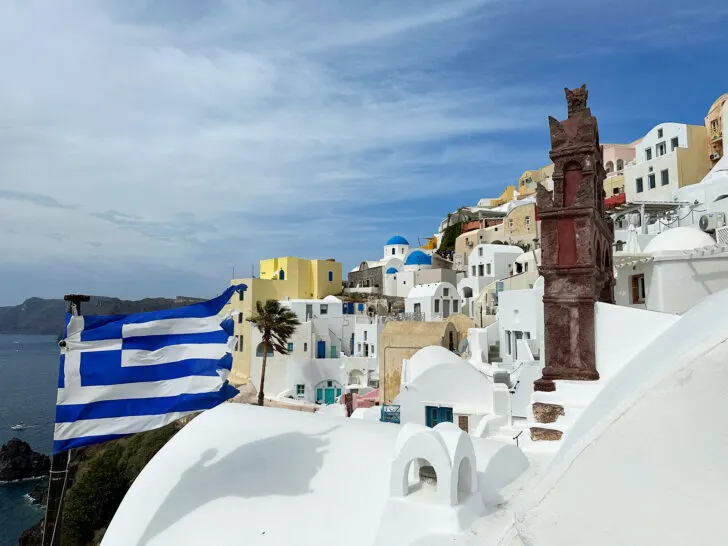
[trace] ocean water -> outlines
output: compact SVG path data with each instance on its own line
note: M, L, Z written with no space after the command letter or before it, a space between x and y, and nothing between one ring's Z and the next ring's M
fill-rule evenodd
M52 446L53 423L55 407L59 353L55 336L11 335L0 335L0 444L5 444L11 437L17 437L29 443L34 450L49 454ZM20 533L40 520L44 514L43 508L28 504L23 496L39 482L29 481L20 483L0 485L0 546L17 545ZM29 427L22 431L11 431L10 426L22 421Z

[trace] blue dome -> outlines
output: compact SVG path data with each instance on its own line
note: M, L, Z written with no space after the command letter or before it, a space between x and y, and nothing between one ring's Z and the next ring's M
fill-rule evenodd
M432 260L431 256L419 250L415 250L406 257L405 265L432 265Z
M386 274L395 274L398 272L396 268L392 267L391 267L386 270Z
M386 245L409 245L408 241L403 237L398 235L396 235L392 237L386 242Z

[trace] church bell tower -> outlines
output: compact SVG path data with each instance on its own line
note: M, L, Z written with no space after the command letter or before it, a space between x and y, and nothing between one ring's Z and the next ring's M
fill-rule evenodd
M542 264L539 271L544 278L544 296L545 364L541 378L534 385L536 391L555 391L554 380L599 380L595 357L595 302L614 303L614 283L612 250L614 225L605 215L603 183L606 175L603 165L597 122L587 105L588 92L585 85L576 90L565 89L568 106L568 119L561 121L549 117L551 144L550 157L554 165L552 192L539 184L537 188L537 203L541 226Z

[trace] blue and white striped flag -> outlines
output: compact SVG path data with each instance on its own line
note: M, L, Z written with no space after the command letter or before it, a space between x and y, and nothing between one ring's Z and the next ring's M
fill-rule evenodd
M125 315L103 316L68 316L61 351L53 451L55 453L161 427L190 413L211 408L236 395L238 391L226 380L231 369L234 321L231 315L222 319L219 313L235 293L246 289L245 284L231 287L215 299L176 309Z

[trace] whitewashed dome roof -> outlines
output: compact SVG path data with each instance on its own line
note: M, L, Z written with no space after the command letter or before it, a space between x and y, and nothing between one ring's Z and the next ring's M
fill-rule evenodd
M687 251L715 245L715 241L707 234L693 227L677 227L666 231L653 238L646 247L644 253L658 253Z

